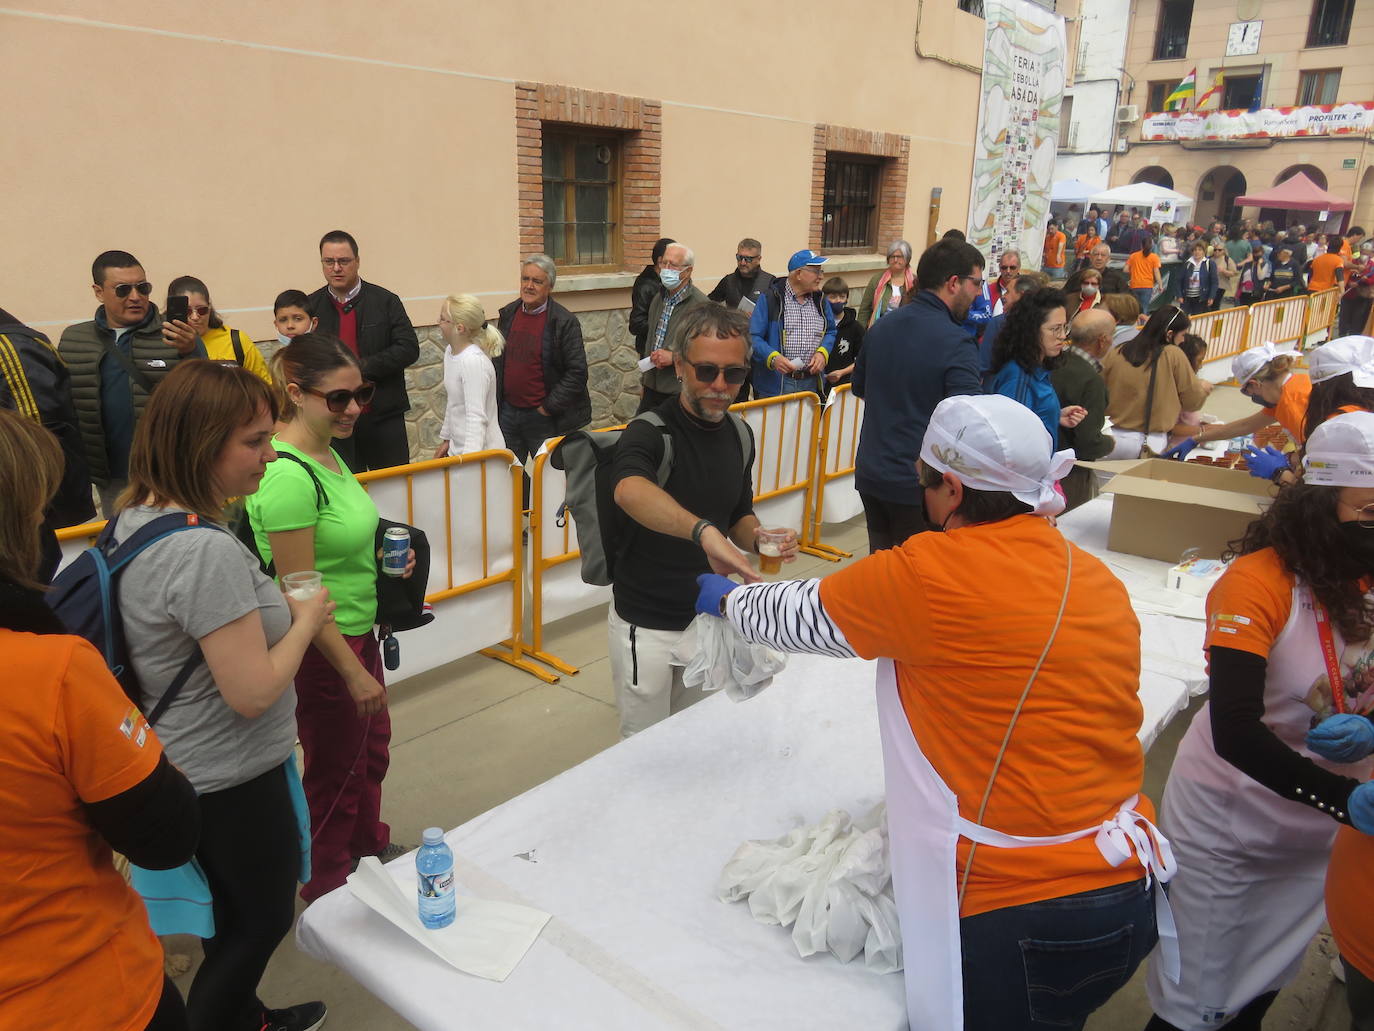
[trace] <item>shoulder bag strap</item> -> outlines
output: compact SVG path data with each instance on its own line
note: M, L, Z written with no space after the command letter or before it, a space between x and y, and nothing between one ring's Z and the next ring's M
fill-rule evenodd
M284 458L293 462L302 467L306 472L315 488L316 494L316 504L317 510L329 504L328 495L316 474L307 462L295 455L285 450L276 451L278 458Z
M1073 565L1072 547L1065 538L1066 558L1066 571L1061 602L1051 632L1037 661L1033 668L1014 709L982 796L975 822L981 825L994 783L1025 702L1061 627L1070 591ZM961 878L959 894L959 906L961 909L966 890L969 874L978 842L971 842L968 858Z
M138 382L145 392L151 395L154 385L152 381L142 370L138 369L131 357L123 352L116 343L106 341L96 329L103 351L112 357L123 367L130 377Z
M1142 443L1138 457L1149 457L1152 453L1148 445L1149 427L1159 363L1162 352L1162 347L1152 358L1150 375L1147 390L1147 400L1144 423L1142 431Z
M154 726L181 691L192 674L204 661L203 653L198 643L196 643L192 654L163 693L154 707L145 717L150 727Z
M236 363L242 368L244 364L245 354L241 339L240 331L232 328L230 332L231 339L231 343Z

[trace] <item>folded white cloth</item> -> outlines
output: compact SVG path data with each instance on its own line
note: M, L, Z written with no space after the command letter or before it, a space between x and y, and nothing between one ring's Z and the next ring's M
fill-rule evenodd
M673 659L684 666L683 680L685 687L709 691L724 689L728 697L737 702L753 697L771 684L773 677L786 666L786 657L781 653L765 646L748 644L730 621L702 614L697 616L680 637L673 651Z
M397 860L395 875L374 857L363 857L356 871L347 878L353 895L430 951L465 973L496 981L505 981L538 937L551 915L525 906L458 896L456 921L442 929L428 929L420 922L414 887L413 853L410 861ZM402 888L400 878L407 878L412 886L408 895Z
M867 970L887 974L902 969L901 937L891 883L884 804L880 804L856 822L844 811L832 810L816 825L797 828L774 841L746 841L724 867L717 888L721 901L748 900L752 915L763 924L793 925L792 940L802 958L826 950L845 963L863 951Z

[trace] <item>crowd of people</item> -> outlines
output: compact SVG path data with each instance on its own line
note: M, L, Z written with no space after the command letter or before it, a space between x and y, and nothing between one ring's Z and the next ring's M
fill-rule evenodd
M1053 226L1040 273L1009 249L990 262L954 229L918 255L901 239L857 297L813 249L795 251L779 276L764 272L760 241L741 239L734 269L707 294L693 283L695 253L679 240L659 239L633 287L628 328L641 360L641 411L617 441L609 485L621 517L608 622L610 669L623 737L642 731L703 697L683 685L679 645L697 615L726 616L749 641L788 651L877 658L896 899L906 925L907 1001L914 1026L1078 1027L1151 955L1152 1028L1256 1027L1320 921L1324 898L1366 905L1374 803L1369 581L1374 565L1374 339L1352 334L1319 347L1303 375L1289 353L1267 346L1240 354L1232 372L1259 412L1223 427L1202 422L1204 343L1190 333L1191 316L1220 304L1228 290L1216 248L1235 266L1236 298L1348 277L1356 310L1370 277L1358 230L1343 238L1351 253L1306 251L1305 233L1216 240L1089 210L1073 244ZM278 347L270 360L216 312L204 279L174 279L160 310L141 264L122 250L100 254L92 269L96 316L64 331L58 346L0 312L8 394L0 425L0 642L33 688L16 713L26 745L4 765L6 862L43 833L80 862L63 873L93 900L78 913L49 879L28 878L0 903L25 960L0 974L0 1014L37 1025L58 1011L82 1027L307 1031L323 1023L322 1002L271 1008L257 994L269 957L291 927L297 890L307 903L340 886L361 857L401 854L381 814L391 728L378 634L379 514L353 473L407 462L405 369L418 359L418 338L398 296L361 278L358 242L337 230L319 242L324 286L275 297ZM1278 422L1298 449L1252 455L1251 470L1278 485L1277 501L1250 530L1208 604L1211 700L1187 734L1159 816L1141 793L1139 625L1121 582L1047 520L1094 497L1098 478L1074 461L1171 453ZM504 447L524 463L546 441L591 421L586 359L578 318L552 298L559 271L545 254L520 261L519 296L489 321L476 297L453 293L438 309L447 400L436 459ZM872 555L823 580L763 582L751 556L797 557L797 531L761 526L753 508L754 433L729 407L743 398L828 391L847 381L866 406L854 467ZM42 594L57 565L52 528L93 517L97 498L114 549L170 518L193 532L167 533L121 570L115 593L137 691L129 696L93 650L68 634ZM109 865L112 848L146 871L190 869L209 909L204 958L185 1001L162 974L158 946L137 897ZM1362 921L1333 916L1357 1020L1374 1021L1374 945ZM1157 251L1186 258L1179 301L1149 309L1160 281ZM315 570L323 581L317 593L282 592L277 581ZM991 655L981 622L994 611L1005 634ZM1125 245L1128 271L1110 267L1111 248ZM1160 885L1174 877L1172 918ZM1256 249L1235 262L1231 242Z

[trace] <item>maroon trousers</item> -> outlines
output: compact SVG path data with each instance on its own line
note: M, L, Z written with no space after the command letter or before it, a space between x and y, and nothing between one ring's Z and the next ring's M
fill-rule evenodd
M312 832L311 880L302 887L301 897L308 903L344 884L354 858L379 854L390 842L389 826L380 820L381 786L389 764L390 717L387 708L370 717L359 717L356 704L338 673L313 644L307 648L295 680L298 732L304 751L305 771L302 779L310 815ZM384 673L378 643L373 633L343 637L366 669L384 685Z

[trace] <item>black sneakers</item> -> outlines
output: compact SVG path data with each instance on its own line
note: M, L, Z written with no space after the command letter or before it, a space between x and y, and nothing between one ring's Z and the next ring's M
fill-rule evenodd
M316 1031L324 1025L328 1010L322 1002L315 1001L301 1004L288 1008L264 1011L261 1031Z

